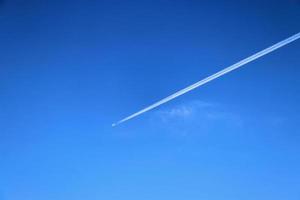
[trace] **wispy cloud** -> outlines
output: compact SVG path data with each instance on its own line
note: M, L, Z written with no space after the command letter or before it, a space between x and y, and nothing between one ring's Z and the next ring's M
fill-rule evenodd
M194 100L170 108L156 111L153 115L154 119L153 121L156 121L156 123L160 123L164 128L171 129L176 131L185 132L189 132L189 130L195 131L196 130L207 131L212 130L218 128L234 128L241 127L243 123L241 118L238 114L233 112L224 105L216 103L204 101Z
M150 117L151 123L155 123L155 127L158 127L164 129L169 132L184 135L197 132L206 133L220 131L229 133L230 132L240 132L238 131L246 132L250 130L254 127L259 127L263 130L273 130L277 128L279 129L287 126L288 122L287 118L278 114L260 113L245 110L241 113L240 109L236 109L230 105L220 103L196 100L192 100L181 104L155 111Z
M192 120L196 119L201 120L211 121L218 120L230 119L235 120L238 118L237 115L229 111L223 106L219 104L215 103L207 102L203 101L195 100L193 101L187 102L183 104L167 109L156 111L156 115L164 121L169 120L184 120L182 119Z
M209 114L206 112L211 108L215 107L215 105L214 104L202 101L192 101L179 105L178 105L169 109L165 109L157 111L156 110L156 115L160 117L163 121L169 120L180 119L187 119L195 117L196 114L199 114L200 111L205 111L205 114Z

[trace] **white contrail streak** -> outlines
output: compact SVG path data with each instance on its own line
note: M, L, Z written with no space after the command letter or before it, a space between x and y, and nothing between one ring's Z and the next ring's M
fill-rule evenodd
M209 82L230 72L245 65L246 64L253 61L282 47L300 38L300 32L296 34L271 46L263 50L258 52L253 55L246 58L222 70L214 74L195 83L171 95L147 107L125 118L121 120L116 123L112 124L112 126L116 126L117 125L140 115L146 112L167 102L194 89Z

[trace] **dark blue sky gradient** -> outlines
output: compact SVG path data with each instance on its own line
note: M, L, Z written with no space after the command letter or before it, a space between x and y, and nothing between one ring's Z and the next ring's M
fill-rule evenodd
M89 1L77 0L73 1L1 0L0 6L0 200L63 200L67 199L146 200L184 199L193 200L248 200L283 199L296 200L300 199L300 137L299 133L300 111L300 41L295 42L244 67L206 85L134 120L115 128L110 127L112 123L172 93L252 54L300 31L300 4L299 0L251 1L142 0L130 1Z

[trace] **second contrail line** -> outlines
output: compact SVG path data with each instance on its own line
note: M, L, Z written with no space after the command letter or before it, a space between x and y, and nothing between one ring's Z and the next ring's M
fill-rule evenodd
M181 90L180 90L173 94L149 106L125 118L115 123L111 125L114 126L129 120L148 111L165 103L192 90L209 82L234 70L243 66L250 62L251 62L284 46L300 38L300 32L296 34L271 46L248 57L220 71L189 86Z

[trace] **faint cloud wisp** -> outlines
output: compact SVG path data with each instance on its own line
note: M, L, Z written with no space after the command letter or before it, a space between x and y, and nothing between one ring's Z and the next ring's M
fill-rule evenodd
M238 114L233 112L226 108L226 106L221 104L196 100L195 100L178 105L168 109L160 110L156 111L153 116L154 116L155 121L159 121L164 127L169 129L184 132L189 132L189 130L195 130L208 131L215 130L219 128L234 128L241 127L243 123L241 118Z
M161 120L165 121L177 119L190 119L194 117L200 110L206 110L214 106L213 104L201 101L193 101L180 105L176 106L170 109L166 109L157 111L156 114Z

